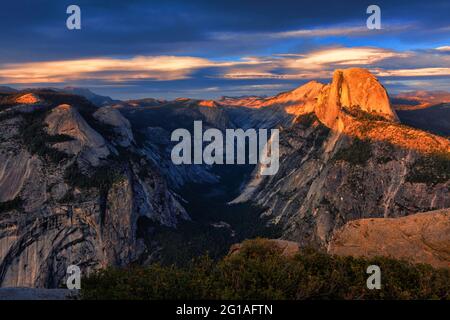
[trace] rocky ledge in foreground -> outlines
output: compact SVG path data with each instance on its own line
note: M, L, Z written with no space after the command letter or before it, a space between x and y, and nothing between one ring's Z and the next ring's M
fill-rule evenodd
M328 248L329 253L344 256L364 256L368 257L385 256L406 260L416 263L425 263L437 267L450 267L450 208L431 212L421 213L399 218L385 218L363 219L349 222L335 234Z

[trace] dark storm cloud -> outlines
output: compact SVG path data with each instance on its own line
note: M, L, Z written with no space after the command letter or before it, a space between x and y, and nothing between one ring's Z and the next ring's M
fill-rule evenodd
M109 1L65 0L3 1L0 16L0 57L1 81L22 86L61 86L66 85L89 86L102 93L122 97L139 97L146 96L171 97L180 96L213 97L223 94L275 93L299 85L309 76L326 79L333 68L359 65L376 69L382 74L393 76L408 73L410 68L424 68L417 74L446 74L450 71L449 50L435 50L449 46L450 22L450 1L321 1L280 0L272 1L220 0ZM383 30L369 32L365 27L367 6L375 3L381 7ZM66 27L66 7L72 4L80 5L82 14L82 31L69 31ZM108 66L82 71L77 66L96 65L97 58ZM50 63L46 68L31 62L57 61L70 60L62 66ZM278 54L302 54L306 60L282 57ZM400 78L394 78L396 88L402 87ZM146 59L150 66L141 64L139 57ZM247 63L246 57L254 57L255 63ZM122 64L127 67L115 68L116 64ZM308 71L313 64L318 70ZM410 80L409 86L419 83ZM351 58L343 62L341 56ZM18 81L15 76L23 76Z
M31 1L18 0L3 2L0 24L2 43L0 50L1 62L40 60L109 55L153 55L180 54L202 56L226 54L233 52L251 53L271 45L267 39L258 39L242 42L237 39L230 41L219 41L211 38L211 34L224 32L245 33L278 32L348 23L364 26L366 17L365 10L370 3L363 1L236 1L200 1L192 0L174 1L170 0L160 1L55 1ZM443 12L450 12L450 3L445 1L399 1L376 1L382 8L383 20L403 23L416 22L433 29L445 28L448 23ZM78 4L82 11L82 31L70 31L65 28L66 9L69 4ZM406 40L413 41L411 34L406 32L403 36ZM440 35L437 31L430 36L442 37L448 32Z

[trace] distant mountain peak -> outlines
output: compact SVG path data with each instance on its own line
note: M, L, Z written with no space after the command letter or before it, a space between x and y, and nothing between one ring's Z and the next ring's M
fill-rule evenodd
M89 89L87 89L89 88L68 86L61 89L54 89L54 90L65 93L73 94L77 95L82 96L97 106L102 106L111 104L118 101L116 101L111 98L107 96L98 95Z
M40 102L40 99L36 94L32 93L28 93L20 96L15 99L15 102L19 104L35 104Z
M200 100L198 104L200 106L204 107L208 107L212 108L220 106L219 105L219 103L215 102L217 101L211 100Z
M391 99L394 106L396 110L414 110L421 109L440 104L446 103L450 103L450 92L442 91L432 91L418 90L416 91L412 91L402 92L397 94Z
M314 80L287 92L283 92L274 96L265 98L256 96L250 96L237 98L223 97L219 100L220 104L231 106L238 106L259 109L264 107L281 108L286 114L298 116L308 113L315 112L319 119L330 128L336 128L336 121L341 117L345 117L344 108L356 108L369 113L374 113L388 120L397 122L398 118L390 103L389 97L385 89L378 80L369 70L360 68L352 68L348 69L336 69L331 83L326 85Z
M323 87L325 85L315 80L312 80L298 87L297 88L290 91L289 92L293 94L296 93L301 93L319 88Z
M0 93L15 93L19 91L15 89L7 86L0 86Z
M378 115L390 121L398 122L398 118L390 103L389 97L386 90L372 73L366 69L358 68L352 68L350 69L338 69L334 71L332 82L323 88L318 98L318 102L314 110L319 119L330 128L341 130L347 118L343 108L355 108L361 111Z
M397 121L398 119L390 104L389 98L386 90L377 79L369 70L361 68L352 68L344 70L339 69L334 72L332 86L336 86L340 99L339 103L343 106L351 107L356 106L367 112L375 112L380 114L393 121Z

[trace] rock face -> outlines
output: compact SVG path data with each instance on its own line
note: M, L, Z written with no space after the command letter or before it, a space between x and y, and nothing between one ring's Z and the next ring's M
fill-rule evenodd
M394 111L392 110L387 92L375 77L368 70L357 68L345 70L335 70L332 82L323 89L318 97L318 102L314 109L316 115L326 126L335 130L341 130L346 121L347 116L344 112L343 108L356 108L362 111L379 115L391 121L398 121L397 117Z
M349 222L336 233L329 245L328 250L331 254L372 257L377 256L385 256L403 259L416 263L425 263L437 267L445 267L450 268L450 209L436 211L416 214L399 218L389 218L363 219Z
M224 97L217 101L219 104L232 108L227 110L230 115L235 121L238 126L244 128L272 128L280 125L289 126L295 117L302 114L313 112L316 105L318 97L324 86L324 85L315 81L311 81L306 84L288 92L281 93L275 96L266 98L258 97L248 97L236 98Z
M234 98L236 99L228 98L222 98L219 102L225 105L246 107L256 109L267 107L283 107L286 113L295 115L305 113L312 112L316 103L317 98L324 86L323 84L315 81L310 81L304 85L290 91L282 93L272 97L264 98Z
M296 89L268 98L255 97L233 98L227 97L217 101L223 105L245 107L253 109L265 109L264 112L275 111L278 116L282 113L286 115L298 116L313 112L315 113L322 123L335 130L341 130L347 118L344 108L357 108L365 112L373 113L392 121L398 121L397 116L391 107L389 97L385 89L373 75L368 70L359 68L353 68L344 70L335 70L331 84L326 85L312 81ZM256 117L262 113L255 113Z
M38 96L32 93L27 93L29 94L25 94L18 97L15 102L21 104L35 104L40 102L40 100Z
M16 154L0 153L0 201L3 202L15 199L22 188L25 181L30 175L36 159L31 158L27 152L23 151Z
M315 81L310 81L304 85L290 91L279 94L275 96L266 98L258 97L246 97L238 98L224 97L217 101L219 103L226 106L245 107L254 109L258 109L267 107L274 108L281 108L288 114L296 115L313 111L316 104L317 98L324 86L323 84Z
M336 103L337 105L350 107L357 106L364 111L372 113L376 113L381 115L392 121L397 120L395 113L392 109L390 103L389 98L385 89L379 82L368 70L359 68L351 68L353 69L341 70L336 70L333 77L330 90L330 96L336 97L336 101L330 101L330 103Z
M117 152L115 157L108 157L111 152L108 147L118 143L101 135L93 122L89 124L75 105L63 104L55 107L25 114L15 113L0 117L0 239L0 287L58 287L65 281L67 267L73 264L79 266L84 273L110 265L121 266L136 261L145 261L153 249L147 248L138 232L139 220L144 217L158 225L174 227L181 220L189 218L175 195L169 188L154 164L150 162L131 146L121 153ZM97 108L83 109L83 114L93 114ZM70 95L56 96L55 100L71 99ZM28 140L23 139L25 129L37 131L27 131ZM52 100L44 102L50 106L55 104ZM39 128L47 132L47 137ZM37 144L39 148L31 147Z
M260 176L256 167L252 178L238 198L232 202L252 202L266 208L264 215L283 229L283 238L307 245L326 247L335 231L351 220L375 217L399 217L415 213L450 207L448 192L450 185L448 166L450 154L450 143L448 139L401 125L397 121L395 114L390 108L388 97L383 88L373 76L358 69L335 72L332 83L322 89L313 112L298 115L293 124L280 132L280 169L275 176ZM376 97L371 97L372 91Z
M359 68L353 68L344 70L335 70L331 84L326 85L312 81L296 89L269 98L255 97L231 98L226 96L217 102L225 106L244 107L257 110L259 112L252 112L251 117L253 121L252 126L258 125L258 121L263 124L258 127L272 127L278 124L289 126L294 116L301 116L305 114L314 112L321 122L335 131L342 131L346 124L352 120L348 115L347 109L355 109L377 115L390 121L397 122L398 118L391 106L389 97L385 89L376 78L368 70Z
M428 91L420 90L418 91L412 91L400 93L394 96L391 100L396 110L417 110L422 109L440 104L450 104L450 92L442 91Z
M106 158L110 153L105 140L99 133L92 129L75 108L67 104L62 104L52 110L45 120L47 127L47 132L51 135L65 135L73 138L73 141L67 141L56 144L54 147L69 154L76 155L82 152L82 157L95 166L99 164L101 159Z
M230 186L239 185L247 171L234 172L205 165L175 166L170 158L171 147L170 134L176 128L192 129L193 120L202 120L205 128L280 128L280 169L275 176L260 176L258 167L235 202L250 202L264 208L264 218L281 227L284 239L296 242L275 241L288 255L297 251L299 244L327 248L335 233L351 221L367 218L397 218L427 211L450 207L448 162L450 153L450 143L448 139L399 124L383 87L370 73L359 69L337 70L330 85L311 82L297 89L269 98L224 99L220 101L181 99L172 102L149 99L119 103L112 107L97 108L82 97L49 90L35 92L41 102L31 105L17 104L13 93L0 101L0 233L0 286L23 286L56 287L65 279L67 265L79 265L84 273L110 265L116 266L150 262L162 251L154 236L157 229L176 228L180 222L190 218L184 208L185 202L179 194L183 187L208 184L205 190L226 180L241 179Z
M185 128L192 131L194 121L202 121L202 125L205 130L208 128L217 128L223 131L227 128L234 128L235 124L225 109L219 106L202 106L202 101L191 99L181 99L163 104L146 106L147 101L133 101L141 107L129 106L123 106L119 110L129 121L132 124L136 142L139 146L142 155L158 165L159 170L168 180L172 187L176 188L180 188L187 183L217 183L219 180L216 173L212 172L210 165L176 165L172 162L171 155L172 149L177 142L171 142L171 133L176 129L181 128Z
M217 107L218 107L218 104L213 100L201 100L198 104L199 106L212 108Z
M103 123L113 127L113 129L117 135L116 139L115 139L120 146L125 147L130 146L134 139L130 123L119 111L113 108L109 107L103 107L96 111L93 115L96 119Z

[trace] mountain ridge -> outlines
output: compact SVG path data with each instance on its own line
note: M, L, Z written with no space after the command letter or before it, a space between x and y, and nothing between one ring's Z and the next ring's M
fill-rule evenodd
M198 248L217 249L220 243L239 242L245 235L258 236L274 226L280 238L325 249L338 231L348 223L364 218L395 218L450 207L448 192L450 185L450 141L446 138L406 126L398 120L383 86L367 71L353 69L349 71L337 70L330 85L312 82L290 91L253 103L261 103L260 107L227 106L217 101L192 99L165 101L152 99L132 100L101 107L95 105L85 97L53 90L37 90L10 93L0 99L0 286L58 286L64 278L67 264L79 264L85 273L109 266L124 266L132 263L145 264L164 259L168 249L175 247L177 257L191 250L200 255ZM175 166L170 159L170 132L178 128L191 129L194 120L201 120L205 128L217 128L222 131L228 128L280 128L280 170L275 176L260 177L258 167ZM234 205L226 205L234 198Z
M280 170L275 176L267 177L260 176L258 167L241 194L230 203L252 202L266 208L264 216L283 229L283 239L295 241L305 245L326 246L332 235L348 221L368 217L396 217L450 206L450 200L446 195L450 186L450 141L445 138L401 124L390 104L388 95L383 86L367 71L352 69L348 71L336 71L331 84L324 86L320 92L313 112L298 115L292 127L283 129L280 133ZM352 74L357 74L354 80L345 79ZM369 97L373 92L376 97ZM354 101L360 105L352 105Z

